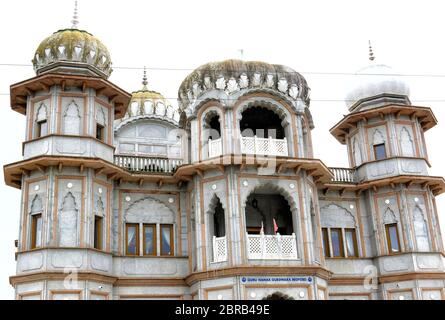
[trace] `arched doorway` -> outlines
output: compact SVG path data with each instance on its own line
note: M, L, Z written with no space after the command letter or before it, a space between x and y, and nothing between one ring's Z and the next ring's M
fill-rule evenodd
M286 199L280 194L269 192L263 189L250 194L246 203L246 231L250 234L260 234L262 227L264 235L272 235L278 233L281 235L291 235L293 232L292 215L290 207Z
M290 296L283 293L277 291L262 298L262 300L295 300L294 298Z
M274 156L289 156L288 145L286 137L286 130L283 124L283 115L281 117L273 110L260 106L252 106L242 111L239 123L239 128L241 136L241 153L248 154L256 154Z
M282 121L278 115L273 111L263 107L252 107L247 109L242 112L242 117L240 123L240 131L242 136L256 136L260 138L266 138L271 137L277 139L283 139L285 135L284 129L281 123Z
M267 184L254 189L247 198L245 204L245 227L248 257L250 259L297 259L297 248L294 222L293 217L293 211L290 204L285 196L279 192L275 186Z
M225 212L221 202L219 198L215 195L211 202L210 209L208 213L209 229L209 235L212 242L211 249L212 247L213 262L218 262L227 261L227 243L225 221Z
M203 134L203 139L202 144L204 147L204 154L208 154L209 158L216 156L222 155L222 146L221 123L221 119L219 113L213 110L208 112L204 117Z

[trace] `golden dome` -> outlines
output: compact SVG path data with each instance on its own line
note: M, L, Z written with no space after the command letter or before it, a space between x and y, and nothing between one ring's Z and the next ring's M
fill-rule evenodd
M150 90L147 87L146 69L144 68L143 86L141 90L135 91L133 93L126 113L123 119L136 118L151 118L165 120L178 124L180 116L178 108L173 107L167 99L163 95L158 92Z
M37 74L46 72L62 65L70 67L76 67L83 66L97 75L107 78L112 72L110 55L107 48L103 45L101 41L86 31L73 28L57 31L42 41L38 47L32 61Z

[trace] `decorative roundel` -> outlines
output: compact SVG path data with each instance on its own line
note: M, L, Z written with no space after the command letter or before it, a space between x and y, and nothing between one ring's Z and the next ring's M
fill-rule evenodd
M299 294L300 298L304 298L305 297L305 293L302 291L300 291Z
M388 199L386 199L385 202L387 205L390 204L390 200Z
M414 200L415 202L419 202L419 198L415 197Z
M222 300L223 298L224 297L220 294L218 294L217 298L218 300Z
M295 187L295 184L291 183L290 185L289 183L289 187L292 189L296 188Z
M170 197L168 200L169 203L174 203L174 198Z
M244 181L243 182L243 186L246 187L249 185L248 181L246 180Z
M39 184L38 186L37 184L34 188L35 191L38 191L40 188Z
M126 196L125 199L128 203L129 202L131 201L131 197L130 196Z
M352 204L349 206L351 210L354 209L355 206Z
M251 298L256 298L256 293L255 292L251 292L250 295Z
M73 186L73 185L70 181L67 185L67 188L71 189Z
M402 295L400 295L399 298L399 300L403 300L406 298Z
M99 195L100 194L104 193L103 192L102 188L98 188Z
M211 190L216 190L217 189L217 185L215 184L213 184L211 188L213 189Z

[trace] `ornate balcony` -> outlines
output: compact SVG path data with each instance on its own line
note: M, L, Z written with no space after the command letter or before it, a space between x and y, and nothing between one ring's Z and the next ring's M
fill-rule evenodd
M209 158L220 156L222 153L222 139L220 138L218 139L214 139L216 140L209 139L208 144Z
M180 159L174 159L151 157L132 156L122 155L114 155L114 161L115 165L119 166L133 172L142 172L165 173L174 173L179 166L184 162Z
M247 250L249 259L296 259L298 258L297 254L296 237L294 233L291 235L267 235L263 234L257 235L247 234Z
M256 136L252 137L241 137L241 153L246 154L264 155L271 156L288 156L288 144L286 138L282 139L264 138L259 138Z
M355 170L350 168L329 168L332 173L334 174L334 179L333 177L332 182L339 183L356 183L355 174Z
M227 261L227 251L228 253L227 246L227 241L226 236L220 237L213 236L213 261L214 263Z

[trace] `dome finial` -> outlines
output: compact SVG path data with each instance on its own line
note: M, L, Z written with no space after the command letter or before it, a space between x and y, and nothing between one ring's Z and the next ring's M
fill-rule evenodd
M78 19L78 4L77 0L75 2L75 4L73 18L74 19L70 22L72 22L72 27L70 28L74 29L77 29L77 26L79 22Z
M371 44L371 42L372 41L368 40L369 46L369 60L372 61L375 59L373 51Z
M145 90L147 90L148 81L147 80L146 66L144 66L143 76L143 80L142 82L144 91Z

